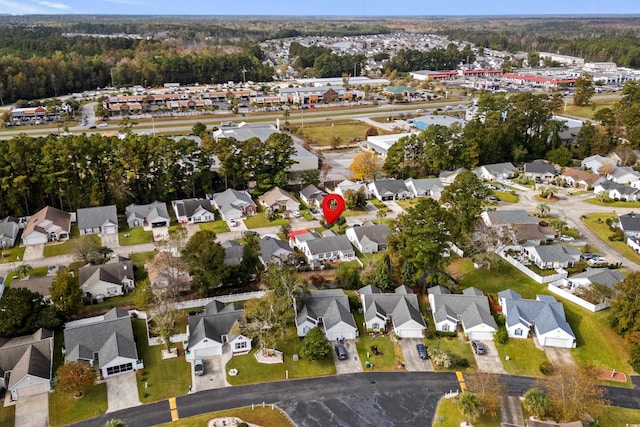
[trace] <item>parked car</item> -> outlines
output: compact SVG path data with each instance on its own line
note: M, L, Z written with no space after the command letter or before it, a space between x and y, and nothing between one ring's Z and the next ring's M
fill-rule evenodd
M238 224L236 220L234 219L230 219L228 222L230 227L236 227Z
M479 355L483 355L486 354L486 349L484 345L481 342L477 341L472 341L472 347L475 353Z
M419 343L415 345L418 353L418 355L422 360L429 359L429 356L428 351L425 345L421 343Z
M573 242L574 240L575 239L571 236L565 235L561 235L559 239L563 242Z
M588 253L585 253L581 254L581 259L586 260L594 259L599 257L600 256L594 253L586 252Z
M346 349L343 345L339 344L338 343L335 347L335 351L337 356L339 360L345 360L348 358L348 354Z
M204 375L204 364L202 359L196 359L194 362L194 375L200 376Z
M491 202L499 202L499 199L497 197L493 196L489 196L485 198L486 201Z
M587 262L590 266L602 266L608 264L608 260L606 258L600 257L599 256L597 257L588 259Z
M539 221L539 226L544 227L548 227L549 225L549 223L545 221Z
M102 128L106 127L109 125L106 123L101 123L97 125L97 127Z
M300 218L302 215L301 216L300 212L296 211L293 211L292 214L295 218Z

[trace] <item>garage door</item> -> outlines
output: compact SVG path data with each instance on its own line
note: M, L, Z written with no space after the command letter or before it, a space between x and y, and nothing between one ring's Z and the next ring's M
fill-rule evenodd
M334 341L337 339L343 339L341 338L350 339L356 339L355 332L345 333L341 332L337 332L331 333L331 332L327 334L327 340L330 341Z
M554 338L550 337L545 340L545 341L544 345L552 347L569 348L571 347L570 343L568 340L559 338Z
M468 334L468 339L471 340L481 340L479 341L488 340L493 340L493 333L489 332L482 332L476 331Z
M217 346L215 347L204 348L196 349L194 352L195 356L193 357L198 358L209 356L220 355L221 355L221 347Z
M106 226L102 228L104 233L109 235L112 234L116 234L117 230L118 229L114 226Z
M45 393L47 392L45 383L39 383L41 384L36 384L28 386L18 388L16 391L18 396L18 398L22 398L39 394Z

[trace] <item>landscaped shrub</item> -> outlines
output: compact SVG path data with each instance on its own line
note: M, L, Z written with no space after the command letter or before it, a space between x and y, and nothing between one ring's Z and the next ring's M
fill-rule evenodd
M468 368L470 364L469 360L467 358L459 357L453 355L452 359L453 357L452 365L457 368Z
M501 325L502 326L499 326L494 336L495 341L501 344L505 344L508 342L509 338L507 330L505 326Z
M629 363L636 372L640 372L640 345L636 345L631 348L630 355Z
M539 370L543 375L548 376L553 374L554 373L554 369L553 365L549 362L547 361L543 361L539 366Z
M438 349L434 349L436 350L432 350L431 359L435 367L447 369L452 366L452 362L450 353Z

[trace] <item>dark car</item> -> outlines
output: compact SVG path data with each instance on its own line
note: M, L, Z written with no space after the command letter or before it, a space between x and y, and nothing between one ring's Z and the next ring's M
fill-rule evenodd
M421 343L417 343L419 344L416 344L416 347L419 357L424 360L424 359L428 359L429 357L428 351L425 345Z
M481 342L477 341L472 341L472 347L475 353L479 355L483 355L486 354L486 349L484 345Z
M339 360L345 360L348 358L348 354L346 349L343 345L339 344L338 343L335 347L335 351L337 356Z

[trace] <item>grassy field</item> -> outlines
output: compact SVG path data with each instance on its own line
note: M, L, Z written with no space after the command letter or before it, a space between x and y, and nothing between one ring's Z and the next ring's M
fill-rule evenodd
M446 350L459 357L467 359L469 362L469 367L461 369L459 368L444 369L436 368L436 371L473 371L477 370L477 366L470 343L461 341L456 337L436 337L425 340L425 344L429 349L430 351L434 349Z
M100 415L106 412L108 404L107 399L107 388L106 383L94 385L81 399L75 399L72 393L64 393L60 391L49 394L49 422L51 426L59 426L66 425Z
M635 410L618 407L608 407L598 419L599 425L602 426L623 426L640 425L640 410Z
M564 113L570 115L582 117L589 119L593 119L593 114L600 109L605 108L612 108L616 101L611 99L599 99L595 97L591 99L592 105L586 106L575 106L571 104L567 104Z
M209 421L213 419L227 417L235 417L239 418L245 422L265 427L270 427L293 426L286 414L278 408L273 409L269 404L265 408L256 406L254 410L250 407L234 409L209 413L185 418L172 422L158 425L157 427L184 427L207 426Z
M214 232L215 233L221 233L228 232L229 230L228 223L227 225L226 221L220 220L219 220L212 222L208 222L199 224L200 230L209 230Z
M585 202L591 204L599 206L615 208L619 207L622 208L640 208L640 202L636 201L616 201L604 202L600 201L596 198L592 198L585 200Z
M532 377L541 376L539 369L540 364L548 360L547 359L544 352L536 348L532 339L515 339L511 338L506 344L502 344L495 342L496 347L503 366L505 370L508 374L515 375L530 376ZM508 355L511 360L504 359Z
M313 361L302 357L297 361L293 361L293 354L299 354L301 341L297 336L296 332L292 327L285 335L285 341L278 345L277 349L283 352L284 363L280 364L266 364L258 363L253 354L257 351L262 351L258 348L254 348L248 355L235 356L226 364L226 372L233 368L238 369L238 375L234 376L227 375L227 381L233 385L239 385L271 381L285 380L287 370L290 378L302 378L318 376L334 375L336 372L332 357L321 361Z
M497 197L500 201L510 203L516 203L520 200L519 199L518 195L510 192L504 191L493 190L492 193L493 196Z
M363 328L364 317L360 314L354 314L355 319L359 329L360 334L357 340L357 350L364 370L365 368L365 361L369 360L373 366L372 370L383 371L404 370L399 366L399 362L404 362L401 355L397 354L394 344L388 336L382 336L372 337ZM382 355L374 355L370 348L375 344ZM369 358L366 357L369 352Z
M452 398L448 399L444 398L439 401L434 420L433 427L460 427L466 419L460 412L456 398ZM474 427L494 427L500 425L498 417L492 417L482 416L472 422Z
M340 145L345 144L350 144L354 139L365 140L367 131L371 126L360 121L354 120L331 120L333 121L319 122L305 124L304 128L299 130L298 134L310 144L317 146L331 146L334 142L334 138L340 138ZM379 129L378 132L383 133Z
M395 202L406 211L409 207L414 207L417 203L419 199L416 198L412 199L399 200Z
M290 221L282 218L278 218L273 221L269 221L264 213L257 213L257 214L248 218L244 219L244 224L248 229L252 229L265 227L276 226L289 225Z
M367 201L379 209L387 208L386 207L383 202L382 202L375 198L372 198Z
M45 246L43 252L44 257L49 257L67 254L72 252L74 247L75 243L79 237L74 237L72 232L72 239L59 243L50 243ZM95 241L99 245L101 245L101 241L100 236L94 235L87 236ZM77 230L77 226L73 225L75 226Z
M134 293L129 293L125 295L107 298L104 302L100 303L86 305L82 305L77 315L84 317L88 317L100 314L105 312L113 308L118 307L128 307L134 305Z
M614 234L606 223L606 218L614 218L617 216L613 213L594 213L586 216L583 220L585 224L593 231L607 244L613 248L625 257L634 262L640 262L640 256L622 241L609 241L608 237Z
M542 286L525 276L512 266L505 261L500 259L491 266L491 270L485 269L475 269L471 260L467 258L453 260L447 269L451 275L458 280L463 288L474 286L480 289L486 294L496 294L500 291L507 289L512 289L521 294L523 298L535 298L536 294L540 293Z
M26 247L24 246L17 246L19 247L8 248L3 251L0 257L0 263L7 263L22 260L24 259L24 254Z
M179 357L163 360L161 353L163 346L149 346L146 337L145 321L141 319L134 319L133 324L139 356L144 362L145 367L143 372L139 371L137 376L139 397L142 403L147 403L186 394L191 384L190 364L186 362L184 352L181 344L173 344L173 347L178 348ZM149 384L147 389L145 386L145 382Z
M118 235L119 237L119 242L121 246L128 246L149 243L153 242L153 231L146 231L141 227L137 227L131 229L123 230L119 231Z
M15 427L15 405L5 407L0 405L0 427Z

